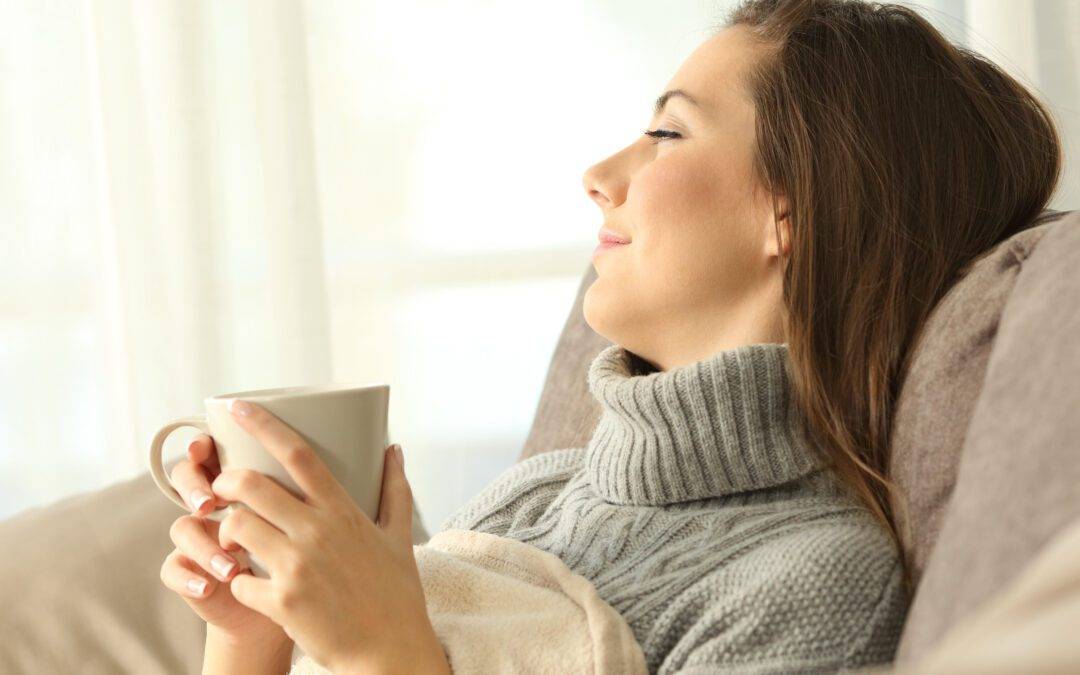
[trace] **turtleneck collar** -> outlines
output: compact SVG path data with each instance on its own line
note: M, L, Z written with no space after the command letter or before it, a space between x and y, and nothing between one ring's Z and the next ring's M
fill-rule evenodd
M719 496L776 486L799 478L825 465L805 440L792 394L787 343L755 343L721 351L706 359L669 370L633 375L629 354L621 345L612 345L601 351L589 366L588 389L602 406L601 417L586 450L585 465L593 489L606 500L615 504L660 505Z

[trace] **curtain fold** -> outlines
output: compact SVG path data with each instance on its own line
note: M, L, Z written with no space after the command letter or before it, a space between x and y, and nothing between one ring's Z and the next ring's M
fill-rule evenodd
M102 459L116 460L120 474L133 474L145 470L144 443L162 422L180 415L200 412L202 397L228 389L233 379L245 377L251 388L332 379L328 308L310 118L303 11L298 3L282 1L236 4L227 7L185 2L149 3L87 0L83 3L86 77L89 84L85 112L91 117L97 208L95 222L100 244L93 270L102 363L100 381L107 449Z

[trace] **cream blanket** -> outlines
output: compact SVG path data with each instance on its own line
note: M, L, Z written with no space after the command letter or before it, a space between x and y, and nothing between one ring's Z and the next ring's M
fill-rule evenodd
M413 547L431 622L455 673L592 673L647 674L644 655L627 622L611 607L603 601L589 580L571 571L557 556L513 539L475 531L452 529L439 532L425 543ZM294 662L289 675L326 675L329 671L305 654Z
M427 544L414 546L433 625L457 673L547 672L646 672L643 655L625 621L601 600L587 579L572 573L557 557L525 544L492 535L461 530L449 530L436 534ZM946 634L932 652L918 662L902 667L881 666L853 671L859 675L956 675L990 673L1013 675L1080 673L1080 522L1080 518L1058 533L1014 580ZM324 675L328 672L304 655L289 673Z

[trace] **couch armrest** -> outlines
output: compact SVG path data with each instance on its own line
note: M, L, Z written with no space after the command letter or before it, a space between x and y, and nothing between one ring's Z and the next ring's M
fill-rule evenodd
M159 573L164 558L174 547L167 531L181 512L175 504L163 497L148 472L99 490L74 495L45 506L25 510L0 523L0 618L0 672L7 674L52 673L170 675L201 672L206 625L183 600L161 583ZM428 537L414 500L414 542L423 543Z
M0 600L0 633L5 637L0 647L0 673L50 672L175 674L200 672L206 625L179 596L162 585L159 573L164 558L174 547L167 530L181 513L175 504L163 497L148 472L102 489L74 495L45 506L28 509L0 523Z

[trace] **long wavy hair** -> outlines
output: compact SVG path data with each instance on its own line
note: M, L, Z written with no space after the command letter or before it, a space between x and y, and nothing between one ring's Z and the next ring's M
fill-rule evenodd
M1049 110L1024 86L978 53L951 43L920 15L902 5L852 0L745 0L731 9L716 31L732 26L748 26L761 53L743 83L757 110L755 171L760 184L787 197L792 243L782 286L794 386L810 440L887 529L902 552L896 513L908 505L887 473L894 406L918 338L931 310L974 260L1028 225L1047 206L1061 173L1061 142ZM903 579L910 598L914 590L906 560Z

